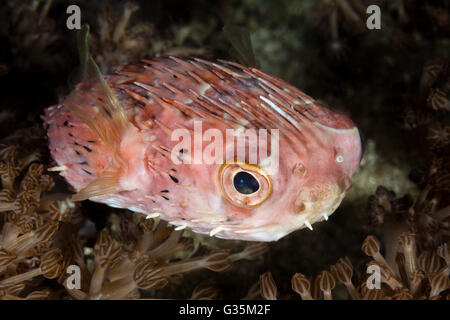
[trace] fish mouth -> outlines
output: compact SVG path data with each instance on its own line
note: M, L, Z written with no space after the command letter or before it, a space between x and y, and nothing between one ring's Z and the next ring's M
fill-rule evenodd
M301 214L292 213L281 221L267 223L263 225L251 225L251 222L237 225L223 225L212 230L214 236L219 238L252 241L259 241L266 242L277 241L282 238L295 231L306 228L313 230L313 225L317 222L328 220L329 216L337 209L345 195L345 191L333 197L321 201L309 202L304 201L305 211Z
M323 221L327 221L339 206L345 196L346 191L342 191L339 193L335 194L331 197L314 202L308 202L304 201L303 204L305 208L304 213L299 215L299 219L296 221L297 229L301 229L306 227L311 230L313 230L312 225L317 222Z
M327 221L331 214L333 214L338 207L345 196L346 192L352 183L346 180L340 183L331 184L324 191L311 191L306 194L299 194L296 202L292 211L288 209L281 219L274 219L264 221L260 221L261 217L253 217L245 220L238 224L222 224L209 231L210 236L214 236L219 238L252 241L263 241L265 242L276 241L297 230L307 228L313 231L315 222Z
M300 229L307 228L313 231L313 224L322 221L327 221L330 215L333 214L340 204L345 196L346 192L351 186L351 179L345 179L339 183L333 184L328 187L326 191L311 191L308 193L300 192L294 204L294 211L292 215L292 221L287 225L290 231L291 232Z
M284 228L280 227L282 225L270 224L260 226L256 227L234 226L226 226L221 228L220 232L214 234L215 237L224 239L228 239L250 241L266 242L277 241L291 232L286 232Z

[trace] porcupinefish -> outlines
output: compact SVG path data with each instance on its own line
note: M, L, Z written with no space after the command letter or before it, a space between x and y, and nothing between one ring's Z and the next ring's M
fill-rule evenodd
M159 216L173 225L179 230L184 228L222 238L256 241L274 241L298 229L312 226L315 222L327 220L339 205L351 184L351 177L358 168L362 154L361 138L357 127L347 116L333 112L285 81L254 68L223 60L212 62L196 58L182 58L167 56L119 67L113 74L82 81L63 102L46 109L44 119L47 130L51 155L57 164L56 169L77 192L73 197L74 201L88 199L119 208L124 208L153 217ZM236 140L249 129L267 129L268 135L260 140L255 150L248 146L249 136L244 137L246 154L240 156L236 154L235 139L218 141L218 135L214 135L214 142L222 142L223 155L213 163L197 163L190 161L195 151L207 152L212 144L204 143L198 148L196 133L204 134L212 128L216 134L226 136L227 129L231 129ZM277 170L267 170L267 158L275 152L270 142L273 136L277 137ZM180 140L173 139L173 133L178 129L188 133L191 139L180 148ZM257 154L255 163L248 162L252 152Z

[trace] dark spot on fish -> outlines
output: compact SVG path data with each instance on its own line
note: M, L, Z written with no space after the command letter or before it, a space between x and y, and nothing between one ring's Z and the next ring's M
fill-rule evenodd
M90 143L94 143L97 141L95 140L89 140L86 142Z
M176 172L176 169L172 168L169 170Z
M92 149L86 146L83 146L83 147L86 151L90 153L91 151L92 153Z
M183 149L185 148L181 149L180 148L179 153L187 153L190 151L187 149Z
M81 162L78 164L83 165L88 165L88 162L86 161L82 161L84 162Z
M166 190L162 190L159 192L163 193L167 193L170 191L168 190L164 189Z
M171 75L176 79L179 79L177 78L179 77L174 74Z
M84 169L82 169L83 171L90 175L92 175L92 173Z
M166 200L171 200L167 197L165 196L161 196Z
M187 220L185 218L181 218L181 220Z
M68 135L71 137L73 137L73 136L69 131Z
M81 156L81 153L80 152L75 150L76 154L79 156Z
M156 203L156 201L154 200L151 201L154 203Z
M172 180L173 181L176 183L179 183L179 180L173 176L169 174L169 176Z
M74 144L74 145L78 146L82 146L80 144L75 141Z
M63 124L64 126L68 126L68 121L66 120Z
M103 107L104 110L108 117L112 118L112 114L111 113L108 109Z

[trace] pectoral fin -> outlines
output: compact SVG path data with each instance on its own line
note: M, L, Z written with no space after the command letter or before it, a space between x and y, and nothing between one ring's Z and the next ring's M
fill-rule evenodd
M119 173L120 171L115 168L110 168L105 170L102 174L95 179L91 181L88 185L72 196L72 201L82 201L90 198L96 196L100 196L115 193L122 191L119 181Z

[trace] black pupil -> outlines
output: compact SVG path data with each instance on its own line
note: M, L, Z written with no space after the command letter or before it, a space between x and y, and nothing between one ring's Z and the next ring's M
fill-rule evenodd
M234 186L237 191L242 194L251 194L255 192L259 189L259 184L257 180L250 174L246 172L241 171L234 176L234 181L233 179Z

